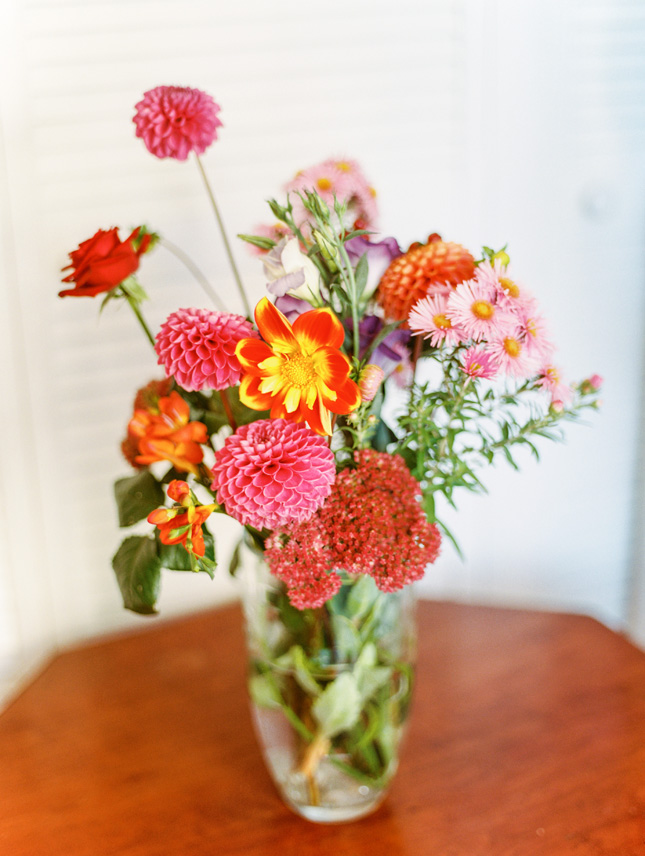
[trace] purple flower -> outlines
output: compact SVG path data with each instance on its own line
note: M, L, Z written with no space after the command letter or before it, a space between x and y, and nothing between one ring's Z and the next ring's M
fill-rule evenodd
M280 310L291 323L300 315L311 310L313 308L309 302L287 294L279 297L275 300L275 307Z
M411 334L409 330L395 329L386 335L369 356L369 362L382 368L387 377L395 370L403 359ZM383 329L384 321L377 316L371 315L365 317L359 324L359 337L360 359L364 357L368 349ZM353 329L351 318L347 323L349 330Z
M383 274L391 262L403 254L395 238L388 237L379 242L372 242L363 236L358 236L346 242L345 247L352 264L356 264L363 255L367 253L367 260L369 269L367 283L363 293L366 298L374 293Z

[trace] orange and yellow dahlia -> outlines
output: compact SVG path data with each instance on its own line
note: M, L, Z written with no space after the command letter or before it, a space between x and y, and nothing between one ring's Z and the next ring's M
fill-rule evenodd
M333 429L331 414L345 415L351 412L361 404L361 397L357 384L349 377L351 368L348 358L340 351L345 335L342 324L333 312L326 308L309 311L296 318L293 325L267 298L263 298L256 307L255 318L262 340L248 338L239 342L236 348L236 355L245 373L240 386L240 400L254 410L270 410L271 418L283 418L293 422L307 422L312 429L320 434L331 434Z

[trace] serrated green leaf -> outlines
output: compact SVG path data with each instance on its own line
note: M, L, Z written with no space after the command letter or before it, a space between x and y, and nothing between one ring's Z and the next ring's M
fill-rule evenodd
M133 476L120 479L114 484L114 490L120 526L125 527L130 526L146 517L154 510L164 504L165 497L162 487L149 470L142 470Z
M343 672L328 685L312 706L312 713L319 725L321 734L330 738L353 727L358 720L361 712L360 697L354 676L348 672Z
M156 603L160 588L161 561L158 555L155 539L145 536L131 536L123 541L113 559L112 563L123 599L124 607L140 614L153 614L157 612Z

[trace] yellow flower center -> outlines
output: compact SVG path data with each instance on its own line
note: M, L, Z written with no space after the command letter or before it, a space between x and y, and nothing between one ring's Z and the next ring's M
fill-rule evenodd
M440 313L433 316L433 321L438 328L443 329L450 329L452 326L450 319L447 318L445 314Z
M317 180L316 184L319 190L324 191L330 190L332 186L332 183L330 179L322 177Z
M509 356L513 358L517 358L520 354L521 350L521 344L514 338L508 337L504 339L504 344L503 346L505 351Z
M368 189L368 190L370 194L373 198L376 198L377 194L377 192L375 188L371 186Z
M535 337L538 335L538 330L537 325L534 320L529 318L525 323L525 327L527 332L530 336Z
M475 317L481 320L489 320L493 317L495 310L494 306L490 302L483 300L477 300L472 304L471 309L472 312Z
M502 277L499 281L501 286L504 290L510 297L515 298L519 297L520 293L520 289L514 281L506 277Z
M282 374L289 384L300 389L306 387L314 381L316 377L312 359L301 353L293 356L284 363L282 367Z
M351 165L346 162L342 161L336 163L336 166L340 171L345 172L350 172L351 170Z

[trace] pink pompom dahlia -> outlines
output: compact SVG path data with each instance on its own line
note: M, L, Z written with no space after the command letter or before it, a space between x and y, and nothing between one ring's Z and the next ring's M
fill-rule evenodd
M135 105L136 113L133 119L136 126L136 136L142 138L148 150L158 158L169 157L185 161L192 150L198 155L204 152L217 138L217 128L223 124L218 117L220 107L211 96L200 90L187 87L160 86L144 93L143 99Z
M164 366L168 377L173 376L179 385L189 392L206 388L220 390L239 384L242 368L234 352L239 340L259 337L247 320L239 315L201 309L190 308L177 310L167 318L156 337L155 349L159 358L158 363Z
M329 496L336 474L334 456L325 439L301 423L295 423L280 419L260 420L241 427L226 439L224 447L216 452L216 459L212 471L214 478L212 489L216 491L218 502L224 506L228 515L257 529L273 529L294 521L301 522L310 518Z

